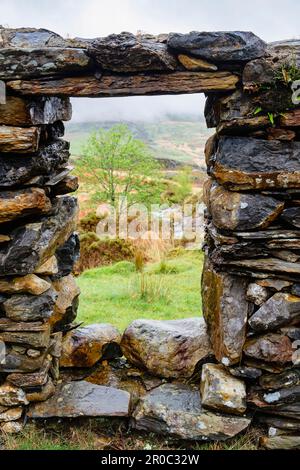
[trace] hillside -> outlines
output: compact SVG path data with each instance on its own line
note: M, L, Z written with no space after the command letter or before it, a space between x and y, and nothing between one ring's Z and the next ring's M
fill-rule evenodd
M163 120L154 122L124 122L132 131L136 137L142 140L150 146L155 156L160 159L164 159L173 160L181 164L204 168L204 150L205 142L212 132L211 130L207 130L204 121L197 120L184 116L181 118L171 116ZM71 143L71 151L74 156L80 155L82 147L91 132L101 128L107 129L113 126L117 122L108 121L98 122L70 123L66 125L66 137Z

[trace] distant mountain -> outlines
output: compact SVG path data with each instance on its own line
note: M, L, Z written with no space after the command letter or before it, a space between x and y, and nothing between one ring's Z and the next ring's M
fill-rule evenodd
M154 155L157 159L170 160L185 165L204 167L204 150L205 142L212 133L212 130L207 130L205 123L190 116L169 116L168 119L152 122L146 122L142 121L136 122L122 121L122 123L127 125L136 137L144 141L151 148ZM66 125L66 137L71 143L71 151L74 156L80 156L82 148L90 133L101 128L108 129L121 122L107 121L94 122L72 123Z

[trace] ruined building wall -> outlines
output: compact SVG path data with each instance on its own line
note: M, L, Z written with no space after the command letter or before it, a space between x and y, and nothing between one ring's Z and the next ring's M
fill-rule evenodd
M0 109L0 338L5 345L0 368L0 429L18 428L24 405L48 399L54 392L59 373L59 362L62 340L76 316L79 292L71 273L79 251L76 229L77 203L70 193L77 189L78 181L70 173L68 143L63 140L64 122L72 118L69 97L94 97L193 93L205 92L207 96L205 115L208 127L216 129L216 133L206 144L206 159L209 177L205 185L206 223L205 263L202 284L203 310L216 362L221 365L203 368L201 392L204 405L210 409L242 415L254 409L263 410L265 422L300 418L298 394L300 378L294 342L300 340L300 114L291 86L299 80L300 49L299 40L268 45L251 33L196 33L153 36L124 33L94 40L64 39L50 31L27 29L13 30L1 28L0 33L0 76L7 95ZM229 409L220 394L209 395L211 377L239 378L233 409ZM125 333L122 349L130 360L143 352L133 352L129 336ZM146 423L141 408L134 419ZM244 422L237 427L241 430L250 423L249 417ZM300 429L296 420L295 429Z

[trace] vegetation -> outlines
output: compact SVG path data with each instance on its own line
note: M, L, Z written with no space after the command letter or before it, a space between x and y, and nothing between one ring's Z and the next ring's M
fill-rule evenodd
M290 84L297 80L300 80L300 68L297 66L295 58L291 61L283 65L275 72L274 79L275 83L277 83L282 84L286 86L290 86Z
M123 198L126 198L128 205L139 203L145 204L159 202L161 189L160 181L159 166L146 145L140 140L135 138L126 125L116 125L108 130L101 129L91 134L86 145L84 147L81 155L77 162L77 170L80 174L84 174L86 181L91 182L97 185L97 189L95 195L99 202L106 202L116 207Z
M9 450L103 450L185 450L207 451L212 450L258 450L259 438L262 434L260 428L252 428L245 433L229 441L204 444L190 441L179 441L171 438L129 430L127 422L116 419L107 420L98 418L88 419L80 419L59 421L53 420L47 420L47 426L43 423L28 423L24 431L16 436L7 435L2 438L2 448Z
M109 265L115 262L125 260L133 260L133 248L129 241L118 239L100 239L93 230L85 233L80 233L80 258L75 267L75 273L80 274L86 270L101 266Z
M164 200L171 204L182 204L186 202L188 198L192 195L193 191L193 180L192 171L190 167L185 167L177 173L170 181L167 189L162 196Z
M94 269L86 271L77 279L82 292L79 313L77 319L85 323L110 322L122 331L135 319L139 318L160 319L174 319L194 317L201 315L200 280L200 275L202 267L203 257L201 252L194 251L190 252L179 249L170 254L168 258L162 262L146 264L143 274L137 271L135 263L128 261L122 261L109 266ZM143 275L143 282L140 280Z
M167 119L153 122L126 122L127 127L130 129L135 138L142 140L150 149L155 158L170 159L186 165L199 165L204 167L204 162L203 151L206 141L213 131L207 129L204 121L196 120L191 120L184 116L177 118L171 116ZM101 128L108 130L116 123L110 122L102 122L72 123L68 123L66 129L67 133L67 137L71 142L71 153L76 157L81 155L83 147L91 132L94 132Z

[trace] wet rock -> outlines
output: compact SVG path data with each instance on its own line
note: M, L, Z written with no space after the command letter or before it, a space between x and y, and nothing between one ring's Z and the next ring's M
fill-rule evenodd
M300 423L298 420L290 419L278 416L264 415L259 414L261 415L258 416L258 421L263 424L266 425L270 426L277 429L280 429L286 432L294 432L292 431L300 432Z
M238 378L248 380L255 380L262 376L262 372L261 370L257 368L244 366L239 366L241 367L230 368L229 371L231 375Z
M168 50L167 46L163 43L148 39L142 36L139 37L127 32L119 34L114 34L107 37L95 39L88 47L88 52L104 70L108 70L116 72L161 71L172 71L176 69L177 63L176 59Z
M35 348L47 348L50 343L50 328L49 324L40 322L32 323L34 322L28 323L15 322L8 319L4 319L0 318L0 340L6 343L20 344L29 346Z
M28 349L26 352L27 356L31 358L36 358L40 356L41 355L41 351L33 349Z
M11 126L0 126L0 152L5 153L20 153L24 154L29 153L33 153L37 151L39 146L41 131L39 127L30 127L26 128Z
M271 255L275 257L284 261L293 262L295 263L296 262L299 260L300 256L291 251L287 250L271 250Z
M296 137L296 133L293 131L285 129L275 128L269 128L267 132L267 138L270 140L293 141Z
M247 300L248 300L258 306L260 306L265 302L266 302L269 297L269 293L267 289L255 283L251 283L248 287L246 297L247 295Z
M60 374L59 359L57 358L53 358L52 361L50 368L50 374L52 379L57 383L60 378ZM41 393L41 396L45 395L45 391L44 389ZM33 401L35 401L34 399Z
M54 123L43 128L42 136L43 140L48 142L57 140L65 135L65 127L63 122L62 121L58 121Z
M262 437L260 440L260 445L264 448L270 450L277 450L281 449L286 450L299 450L300 448L300 436L282 435L284 436L266 437Z
M292 369L283 372L280 374L265 374L260 378L259 383L260 387L266 390L276 390L284 388L292 387L300 385L300 369Z
M29 80L16 80L7 82L7 87L12 91L28 96L55 96L60 95L74 97L99 97L152 95L209 92L223 92L235 90L239 80L238 76L226 71L208 72L181 72L163 73L154 72L150 74L116 74L112 75L104 74L100 79L93 75L88 76L70 77L65 77L54 80L33 79Z
M300 340L300 327L297 327L290 326L282 328L279 331L289 337L290 339L295 340Z
M80 246L79 237L77 233L73 233L69 238L56 252L56 256L58 267L58 272L51 278L54 280L61 279L59 278L65 277L72 273L75 264L79 258L80 252Z
M205 148L205 152L204 150L205 155L206 165L209 166L210 166L210 161L217 149L218 142L218 138L217 134L213 134L213 135L209 137L210 138L206 141ZM207 183L208 187L207 189L210 190L210 187L212 183L209 178ZM209 191L207 196L209 197Z
M33 99L25 99L14 96L7 96L6 100L6 104L0 104L0 124L11 126L27 126L47 124L51 124L59 120L66 121L70 120L72 115L72 110L70 100L67 98L60 98L56 97Z
M51 339L49 353L50 353L52 357L59 359L61 357L62 349L62 345L63 333L61 332L56 332L51 335Z
M69 332L64 336L62 346L62 354L60 360L60 367L91 367L104 358L108 358L112 359L121 355L121 351L119 345L121 341L121 336L116 328L109 324L93 324Z
M0 243L5 243L9 241L10 241L10 236L6 235L4 235L0 234Z
M156 378L143 373L139 370L133 367L130 367L128 363L122 363L122 359L117 359L109 362L104 361L100 364L98 364L95 370L84 379L90 383L111 387L126 391L131 394L131 401L133 405L136 405L140 397L145 395L147 390L150 390L162 384L162 380Z
M238 414L244 414L246 410L246 388L244 382L241 380L233 377L222 365L214 364L204 364L202 370L201 389L202 406L227 413Z
M247 418L227 415L223 415L206 410L202 406L199 391L186 385L174 384L165 384L153 390L140 400L140 402L133 414L133 427L139 430L154 432L165 436L170 435L181 439L205 441L224 440L233 437L238 434L249 426L251 420Z
M217 71L218 69L219 68L215 65L202 59L201 59L183 54L179 54L178 57L179 62L183 65L185 69L192 71Z
M58 184L63 181L66 177L68 177L73 169L73 167L69 165L64 165L55 172L46 179L45 184L47 188L51 193L52 196L54 194L53 189Z
M3 422L9 422L19 420L22 416L23 412L23 408L22 407L19 407L15 408L11 408L4 412L0 413L0 423Z
M238 244L239 240L238 238L232 235L226 234L218 230L217 229L212 223L209 223L206 227L207 234L211 240L213 240L216 245L227 245L229 246ZM204 198L204 202L205 204L205 200Z
M263 304L259 310L253 314L249 320L250 327L255 331L259 332L278 329L276 328L295 322L300 322L300 298L289 294L281 293L277 293Z
M204 321L200 318L190 318L192 319L166 321L146 320L135 320L126 330L122 338L121 347L124 355L132 364L146 369L154 375L170 378L185 378L191 377L198 362L206 359L213 354L212 352Z
M259 369L264 372L266 372L274 374L278 374L283 372L286 368L286 364L273 362L274 363L267 362L260 359L255 359L245 356L243 362L245 366L254 368Z
M300 207L290 207L286 209L285 209L282 214L281 216L282 220L283 220L289 224L292 225L297 228L300 228Z
M291 289L291 291L292 295L299 296L300 298L300 284L297 284L297 283L293 285Z
M236 260L228 260L227 263L229 265L236 268L241 268L245 271L248 270L256 272L256 271L270 273L287 273L293 275L299 275L300 269L300 263L293 263L284 261L274 258L264 258L260 259L247 259L235 261ZM257 275L259 274L254 274L254 278Z
M7 297L1 294L0 295L0 313L2 317L2 313L4 315L3 303L7 300Z
M285 404L274 407L260 409L260 412L267 413L271 415L271 416L282 417L288 419L296 419L300 422L300 414L299 399L299 395L297 396L298 404L297 402Z
M36 389L31 391L27 391L26 396L27 400L31 403L32 402L36 403L39 402L45 402L55 394L56 387L50 377L49 377L45 385L41 386Z
M285 188L295 188L299 187L300 158L300 142L291 142L271 141L251 138L229 137L224 137L219 138L219 143L218 150L215 155L215 160L210 169L211 174L216 178L219 183L230 189L235 190Z
M77 285L73 276L70 275L53 282L53 288L58 295L55 305L54 309L54 313L50 319L50 322L56 332L62 329L66 325L70 324L76 318L79 300L80 289Z
M43 146L41 146L37 153L33 155L24 156L13 154L1 155L0 178L0 188L8 188L27 183L28 181L37 176L42 176L46 177L51 175L65 164L68 160L70 155L69 150L69 144L61 139Z
M281 412L282 406L295 404L297 406L299 405L300 391L300 385L294 386L277 390L271 391L261 390L254 387L248 391L247 399L248 403L257 407L261 409L272 411L276 411L277 409Z
M267 99L262 93L253 95L244 93L240 88L233 93L225 95L209 94L206 100L205 110L204 110L207 126L210 128L216 128L219 134L247 135L247 133L262 132L262 138L266 137L265 129L270 128L270 120L267 114L269 110L265 102ZM256 114L255 111L260 108L265 110L263 114Z
M37 274L45 276L52 276L57 274L58 272L58 265L57 261L56 256L53 255L44 262L40 267L36 269L35 274Z
M279 61L275 62L273 57L264 57L266 58L261 58L250 61L246 64L243 73L243 84L245 90L257 90L259 86L266 84L274 83L274 79L276 72L280 71L280 67L283 65Z
M28 418L41 419L55 417L61 418L90 417L127 417L129 412L130 395L127 392L112 388L96 385L84 381L80 381L57 385L55 395L45 402L31 405L28 411Z
M262 115L264 116L258 116L246 118L236 119L230 121L226 121L222 122L218 125L216 130L219 135L250 135L250 133L254 137L252 134L259 135L263 138L265 137L264 129L268 127L270 123L268 116Z
M215 128L222 122L231 122L234 120L241 120L253 117L253 104L247 95L240 90L237 90L230 94L223 96L217 96L214 94L209 94L206 100L204 112L206 121L207 127L211 128Z
M67 194L72 193L78 190L79 186L79 181L77 176L73 175L68 175L56 184L51 186L51 194L54 196L59 195L63 195Z
M275 241L287 240L290 241L294 240L296 242L300 237L300 231L295 229L293 230L287 230L282 228L277 227L277 229L273 229L269 228L270 229L264 231L242 232L238 232L234 233L234 236L239 237L243 239L250 240L261 240L268 241L268 246L271 248L279 248L275 245Z
M54 307L57 297L57 293L52 289L50 289L43 294L38 296L28 295L15 295L11 297L3 303L3 306L6 316L12 320L22 322L43 320L50 318L53 313Z
M246 64L243 74L243 82L245 90L259 90L260 85L271 84L278 97L280 90L278 86L274 86L275 76L284 78L282 71L288 69L291 65L300 66L299 41L297 40L291 40L287 41L268 44L268 57L263 58L251 61ZM286 108L282 110L286 112Z
M11 407L22 405L27 405L28 403L24 391L9 384L6 383L0 386L0 406L4 406Z
M59 246L64 244L74 230L76 223L77 207L77 203L76 199L66 196L58 198L54 205L54 214L48 217L44 217L38 222L22 226L15 229L11 232L11 241L3 248L0 247L0 275L24 275L31 274L49 258L53 255Z
M292 361L292 357L294 351L291 340L286 336L281 335L279 334L271 333L256 338L247 340L247 341L244 347L244 352L248 357L272 363L280 363L284 364Z
M18 28L14 29L10 28L6 28L1 26L0 29L0 46L3 48L32 48L55 47L63 47L66 45L66 41L62 37L55 33L51 31L46 29L26 28Z
M45 214L51 210L51 203L44 190L37 188L28 189L13 191L8 191L0 192L0 223L9 222L15 219L25 217L23 216L40 215Z
M24 426L24 421L22 420L18 420L20 421L13 421L1 424L0 427L1 431L5 434L17 434L21 432L23 430Z
M50 366L50 361L46 361L45 365L43 367L40 371L32 373L23 374L19 373L13 373L8 375L6 379L8 383L18 388L27 389L33 388L40 387L44 386L47 382L48 378L48 373Z
M20 293L35 295L42 295L51 288L51 284L43 279L39 277L34 274L26 275L26 276L7 279L0 279L0 292L4 294L13 294Z
M6 347L6 352L5 357L2 364L0 362L0 372L9 373L29 373L39 371L43 367L47 354L47 350L42 350L40 356L36 358L31 358L24 354L16 352L7 342Z
M216 271L206 258L203 272L202 285L203 314L207 324L213 347L214 353L218 361L227 366L239 363L242 355L242 351L246 336L246 328L248 315L251 307L246 298L246 292L248 284L247 280Z
M298 108L295 109L288 112L286 112L281 116L280 121L280 125L284 127L296 127L300 126L300 109Z
M272 289L279 292L290 287L292 285L291 282L278 279L266 279L262 280L257 280L257 284L263 287ZM298 295L298 294L293 293L293 295ZM300 289L299 291L299 295L300 297Z
M40 77L52 76L64 74L68 74L91 71L92 67L92 62L84 50L75 48L46 47L35 49L27 49L15 47L3 48L0 49L0 61L1 67L0 78L2 79Z
M280 214L284 208L284 203L273 198L264 196L257 194L254 195L228 191L216 184L212 184L209 193L209 210L214 224L217 228L225 230L249 230L267 228Z
M267 44L250 32L198 32L194 31L187 34L171 33L168 39L168 46L172 49L188 53L192 53L194 56L215 62L235 62L248 61L255 58L261 57L266 55Z

